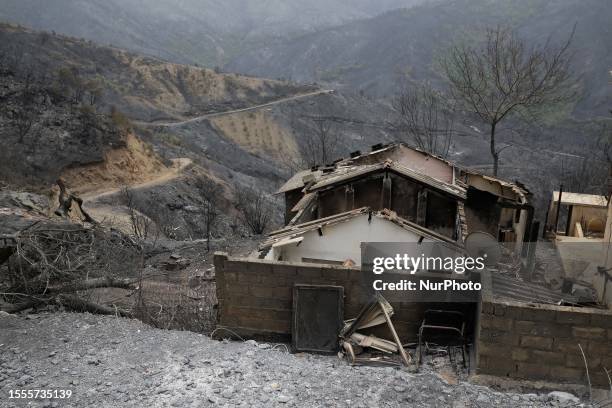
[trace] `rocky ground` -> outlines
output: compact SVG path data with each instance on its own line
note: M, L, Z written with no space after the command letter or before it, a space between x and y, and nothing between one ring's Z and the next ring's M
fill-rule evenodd
M400 369L375 367L352 367L334 356L287 353L285 345L275 345L253 341L239 342L217 341L198 333L154 329L136 320L80 314L56 313L24 316L0 315L0 407L25 406L89 407L202 407L213 406L236 407L282 407L286 406L321 407L536 407L581 406L564 394L526 394L504 393L465 382L448 381L427 366L418 373L410 373ZM72 398L60 400L9 400L9 389L71 389Z

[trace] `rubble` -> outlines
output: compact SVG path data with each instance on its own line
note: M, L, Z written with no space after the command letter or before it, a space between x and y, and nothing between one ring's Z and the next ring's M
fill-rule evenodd
M341 346L345 352L351 364L360 364L375 363L394 364L393 360L388 357L393 354L398 353L402 363L407 367L411 364L412 358L405 350L399 338L391 320L393 313L393 308L382 296L377 293L371 301L362 310L356 318L346 322L344 327L339 334L341 341ZM382 339L372 335L364 335L355 331L379 325L385 323L392 336L393 341ZM362 354L364 348L369 348L374 349L383 353L383 355L368 355L364 357L357 357L357 355Z
M54 402L63 407L96 407L119 406L124 407L163 406L198 407L207 406L264 407L306 406L313 407L333 406L368 407L483 407L493 406L505 408L530 407L576 407L577 403L567 400L553 400L547 392L539 393L502 392L467 382L460 378L454 383L446 381L426 362L420 373L410 373L402 369L386 367L354 367L337 361L336 357L305 354L289 354L282 348L261 349L253 346L252 342L220 342L192 332L159 330L134 320L85 314L58 314L42 314L34 321L18 317L0 317L0 389L20 388L25 382L27 388L65 388L73 390L72 398L60 401L42 400L31 401L33 407L47 406ZM56 351L54 358L44 358L52 351ZM37 336L30 335L35 329ZM99 364L88 364L94 360Z

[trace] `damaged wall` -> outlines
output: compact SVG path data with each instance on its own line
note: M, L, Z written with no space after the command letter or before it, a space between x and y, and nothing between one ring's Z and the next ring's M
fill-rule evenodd
M376 211L385 208L394 211L401 217L425 227L450 238L456 239L457 199L438 192L433 189L414 181L390 172L371 175L363 179L358 180L319 192L317 206L317 218L322 218L363 207L368 207Z
M499 301L493 300L487 292L485 283L483 279L483 299L477 333L477 373L520 379L549 381L585 385L587 380L584 362L578 344L582 346L587 358L590 377L594 386L608 388L609 384L604 368L612 369L612 311L598 309Z
M228 328L244 336L256 336L289 338L291 333L292 301L292 292L294 284L335 285L344 287L345 301L344 307L345 319L356 317L371 296L364 290L364 283L361 269L338 266L266 261L261 260L229 257L224 253L216 253L214 259L219 307L219 325ZM394 326L403 342L416 342L418 330L424 311L430 308L445 308L439 303L396 302L389 300L395 312L392 318ZM392 336L384 326L374 328L370 333L389 340ZM467 314L473 313L475 303L455 305Z
M305 262L309 259L342 264L349 259L356 265L360 265L361 255L361 242L417 242L421 240L425 242L436 242L430 238L423 238L422 234L401 227L390 221L376 215L370 216L365 213L340 223L322 227L320 231L316 230L307 231L302 235L303 239L301 242L271 249L265 257L270 260L280 260L292 262Z

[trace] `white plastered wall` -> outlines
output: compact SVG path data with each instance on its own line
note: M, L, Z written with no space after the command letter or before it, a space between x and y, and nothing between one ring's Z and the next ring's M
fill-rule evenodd
M418 242L421 236L415 232L407 230L388 220L374 216L368 222L368 214L364 214L347 221L321 228L323 235L320 236L317 230L306 232L303 236L303 240L299 245L291 244L274 249L269 252L265 259L277 259L281 256L283 261L300 262L305 258L338 262L343 262L349 259L353 261L356 265L360 265L362 242ZM425 238L422 242L435 242L431 239Z

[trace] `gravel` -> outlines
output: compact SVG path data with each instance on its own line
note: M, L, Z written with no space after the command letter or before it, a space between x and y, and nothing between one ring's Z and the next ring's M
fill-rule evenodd
M450 383L433 370L424 369L419 373L411 373L401 369L377 367L352 367L335 356L287 353L286 348L253 341L242 342L218 341L197 333L154 329L136 320L86 314L51 313L35 315L32 319L0 313L0 407L22 406L97 407L397 407L554 407L577 406L576 402L566 395L501 393L489 388L460 381ZM73 393L69 400L9 400L8 395L10 389L70 389Z

